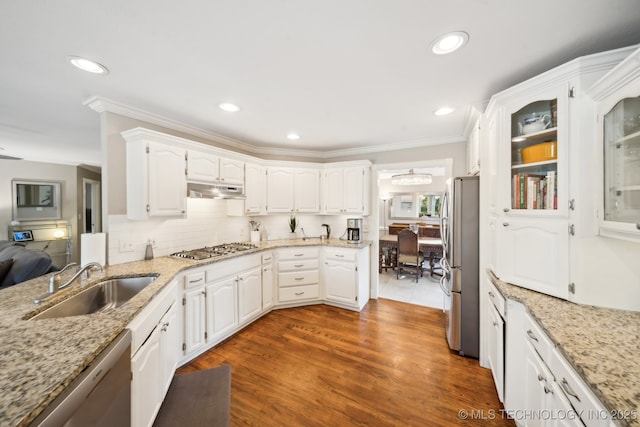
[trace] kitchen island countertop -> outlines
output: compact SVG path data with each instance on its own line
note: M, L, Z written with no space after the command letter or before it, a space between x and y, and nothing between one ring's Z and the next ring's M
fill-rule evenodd
M285 247L312 246L328 246L360 249L371 245L370 241L354 244L337 239L322 240L318 238L305 240L299 239L256 242L257 249L200 261L161 257L146 261L138 261L105 267L102 273L93 273L85 283L79 281L52 296L40 305L34 305L33 300L45 294L48 289L48 276L43 276L0 291L0 414L0 426L26 426L55 399L127 326L158 293L182 271L253 253ZM109 309L92 314L51 319L29 320L34 315L67 298L105 279L116 277L156 275L157 279L120 307ZM72 271L60 274L63 281L71 277Z

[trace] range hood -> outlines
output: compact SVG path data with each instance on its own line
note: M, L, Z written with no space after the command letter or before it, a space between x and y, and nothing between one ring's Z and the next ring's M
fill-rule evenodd
M192 198L224 199L245 199L246 197L243 192L243 187L240 185L234 186L230 185L212 184L193 183L189 182L187 186L187 197Z

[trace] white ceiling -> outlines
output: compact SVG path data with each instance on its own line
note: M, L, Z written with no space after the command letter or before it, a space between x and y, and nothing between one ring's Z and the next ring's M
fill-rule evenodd
M82 103L94 95L198 129L239 140L262 152L266 149L308 150L311 156L370 146L377 150L461 141L471 107L482 110L492 94L576 57L605 50L640 43L640 0L443 0L439 1L413 0L135 0L89 1L85 0L27 1L0 0L0 148L0 153L37 161L100 164L99 115ZM434 56L429 45L439 34L462 29L471 35L468 45L450 56ZM72 54L94 59L110 69L108 76L92 75L73 68L64 58ZM216 108L222 100L238 103L243 110L233 115ZM445 104L458 108L453 115L437 118L431 112ZM285 139L289 131L299 132L301 139L295 142Z

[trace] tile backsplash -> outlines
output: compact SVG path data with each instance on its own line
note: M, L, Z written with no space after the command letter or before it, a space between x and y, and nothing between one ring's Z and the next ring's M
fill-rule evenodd
M195 199L187 199L187 216L183 218L169 219L129 220L126 215L110 215L108 219L109 225L107 239L108 264L112 265L144 259L147 242L151 239L154 243L153 251L155 256L165 256L178 251L230 242L250 240L250 228L249 221L253 220L261 223L261 238L271 240L289 238L289 215L281 214L262 216L227 216L227 200ZM346 217L358 217L357 215L335 216L298 214L298 236L302 237L302 228L308 237L318 237L323 231L321 224L330 224L332 238L340 238L346 232ZM366 237L368 218L364 217L364 224Z

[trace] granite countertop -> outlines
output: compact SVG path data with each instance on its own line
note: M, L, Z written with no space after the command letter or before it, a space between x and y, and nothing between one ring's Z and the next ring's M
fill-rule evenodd
M635 411L635 417L617 421L622 425L640 425L640 365L640 312L636 312L582 305L543 294L504 282L489 271L490 278L505 298L521 302L545 331L564 357L590 388L608 411Z
M86 282L77 281L72 285L60 291L38 306L32 301L48 291L48 276L43 276L0 291L0 416L0 426L26 426L77 377L127 326L144 307L181 271L261 251L286 247L311 246L328 246L360 249L371 245L370 241L354 244L336 239L323 240L317 239L280 240L259 242L255 243L258 248L209 260L195 261L162 257L147 261L139 261L105 267L102 273L94 272ZM107 278L156 275L157 279L120 307L92 314L52 319L29 320L32 316L69 297ZM60 274L62 281L72 277L73 271Z

